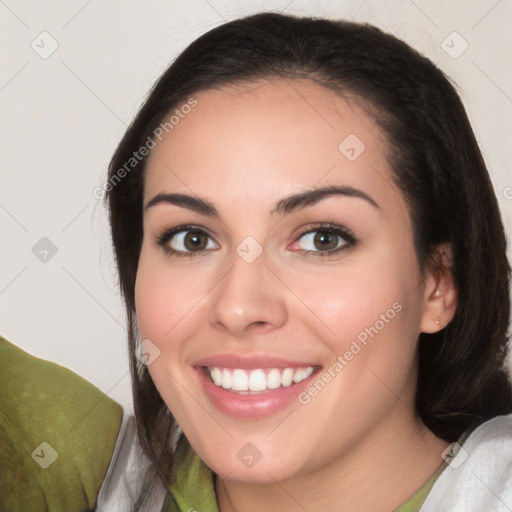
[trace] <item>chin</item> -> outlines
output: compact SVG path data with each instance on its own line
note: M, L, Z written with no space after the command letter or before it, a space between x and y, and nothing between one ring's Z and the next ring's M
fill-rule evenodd
M257 440L253 442L246 440L244 443L237 442L235 447L231 446L221 450L216 449L214 453L204 453L198 454L213 471L222 479L244 483L263 485L272 484L302 475L306 468L309 468L309 457L304 457L303 463L289 456L298 450L283 446L262 446L264 444ZM261 450L256 446L261 446Z

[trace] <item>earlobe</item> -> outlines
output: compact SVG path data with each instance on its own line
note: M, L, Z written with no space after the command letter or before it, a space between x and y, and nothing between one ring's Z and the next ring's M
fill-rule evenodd
M441 244L435 250L425 282L424 307L420 327L421 332L430 333L435 333L445 328L452 319L456 311L457 303L457 292L452 272L452 252L449 244Z

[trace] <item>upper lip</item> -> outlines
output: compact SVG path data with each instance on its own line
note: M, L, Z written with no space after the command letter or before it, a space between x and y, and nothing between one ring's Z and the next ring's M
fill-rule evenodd
M198 359L193 361L192 366L200 367L214 367L240 369L289 368L302 367L321 366L310 361L304 362L266 355L227 354L218 354Z

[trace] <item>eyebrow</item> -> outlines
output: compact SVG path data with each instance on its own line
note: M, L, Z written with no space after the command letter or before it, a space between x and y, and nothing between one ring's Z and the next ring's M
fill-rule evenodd
M381 209L374 199L362 191L348 186L327 186L327 187L311 189L303 192L285 197L278 202L275 208L271 213L282 216L297 210L317 203L324 199L334 195L339 195L362 199L366 201L380 211Z
M159 204L164 203L176 205L180 207L188 209L207 216L212 216L219 217L219 214L216 208L209 202L200 198L180 193L159 193L148 202L144 208L146 211L150 208Z
M381 211L380 207L374 199L362 191L348 186L329 186L321 188L316 188L288 196L278 201L271 213L273 215L283 216L292 212L315 204L326 198L336 195L340 195L348 197L363 199L375 208ZM148 202L143 210L147 211L150 208L162 203L171 204L194 211L206 216L212 216L220 218L218 210L209 202L196 196L191 196L180 193L159 193Z

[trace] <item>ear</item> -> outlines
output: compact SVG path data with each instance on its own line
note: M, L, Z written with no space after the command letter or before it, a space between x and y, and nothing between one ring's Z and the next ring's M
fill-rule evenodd
M437 246L431 258L425 279L425 288L423 312L420 327L421 332L430 333L434 333L443 329L452 319L456 311L457 303L457 292L454 281L452 271L452 252L450 244L442 244Z

